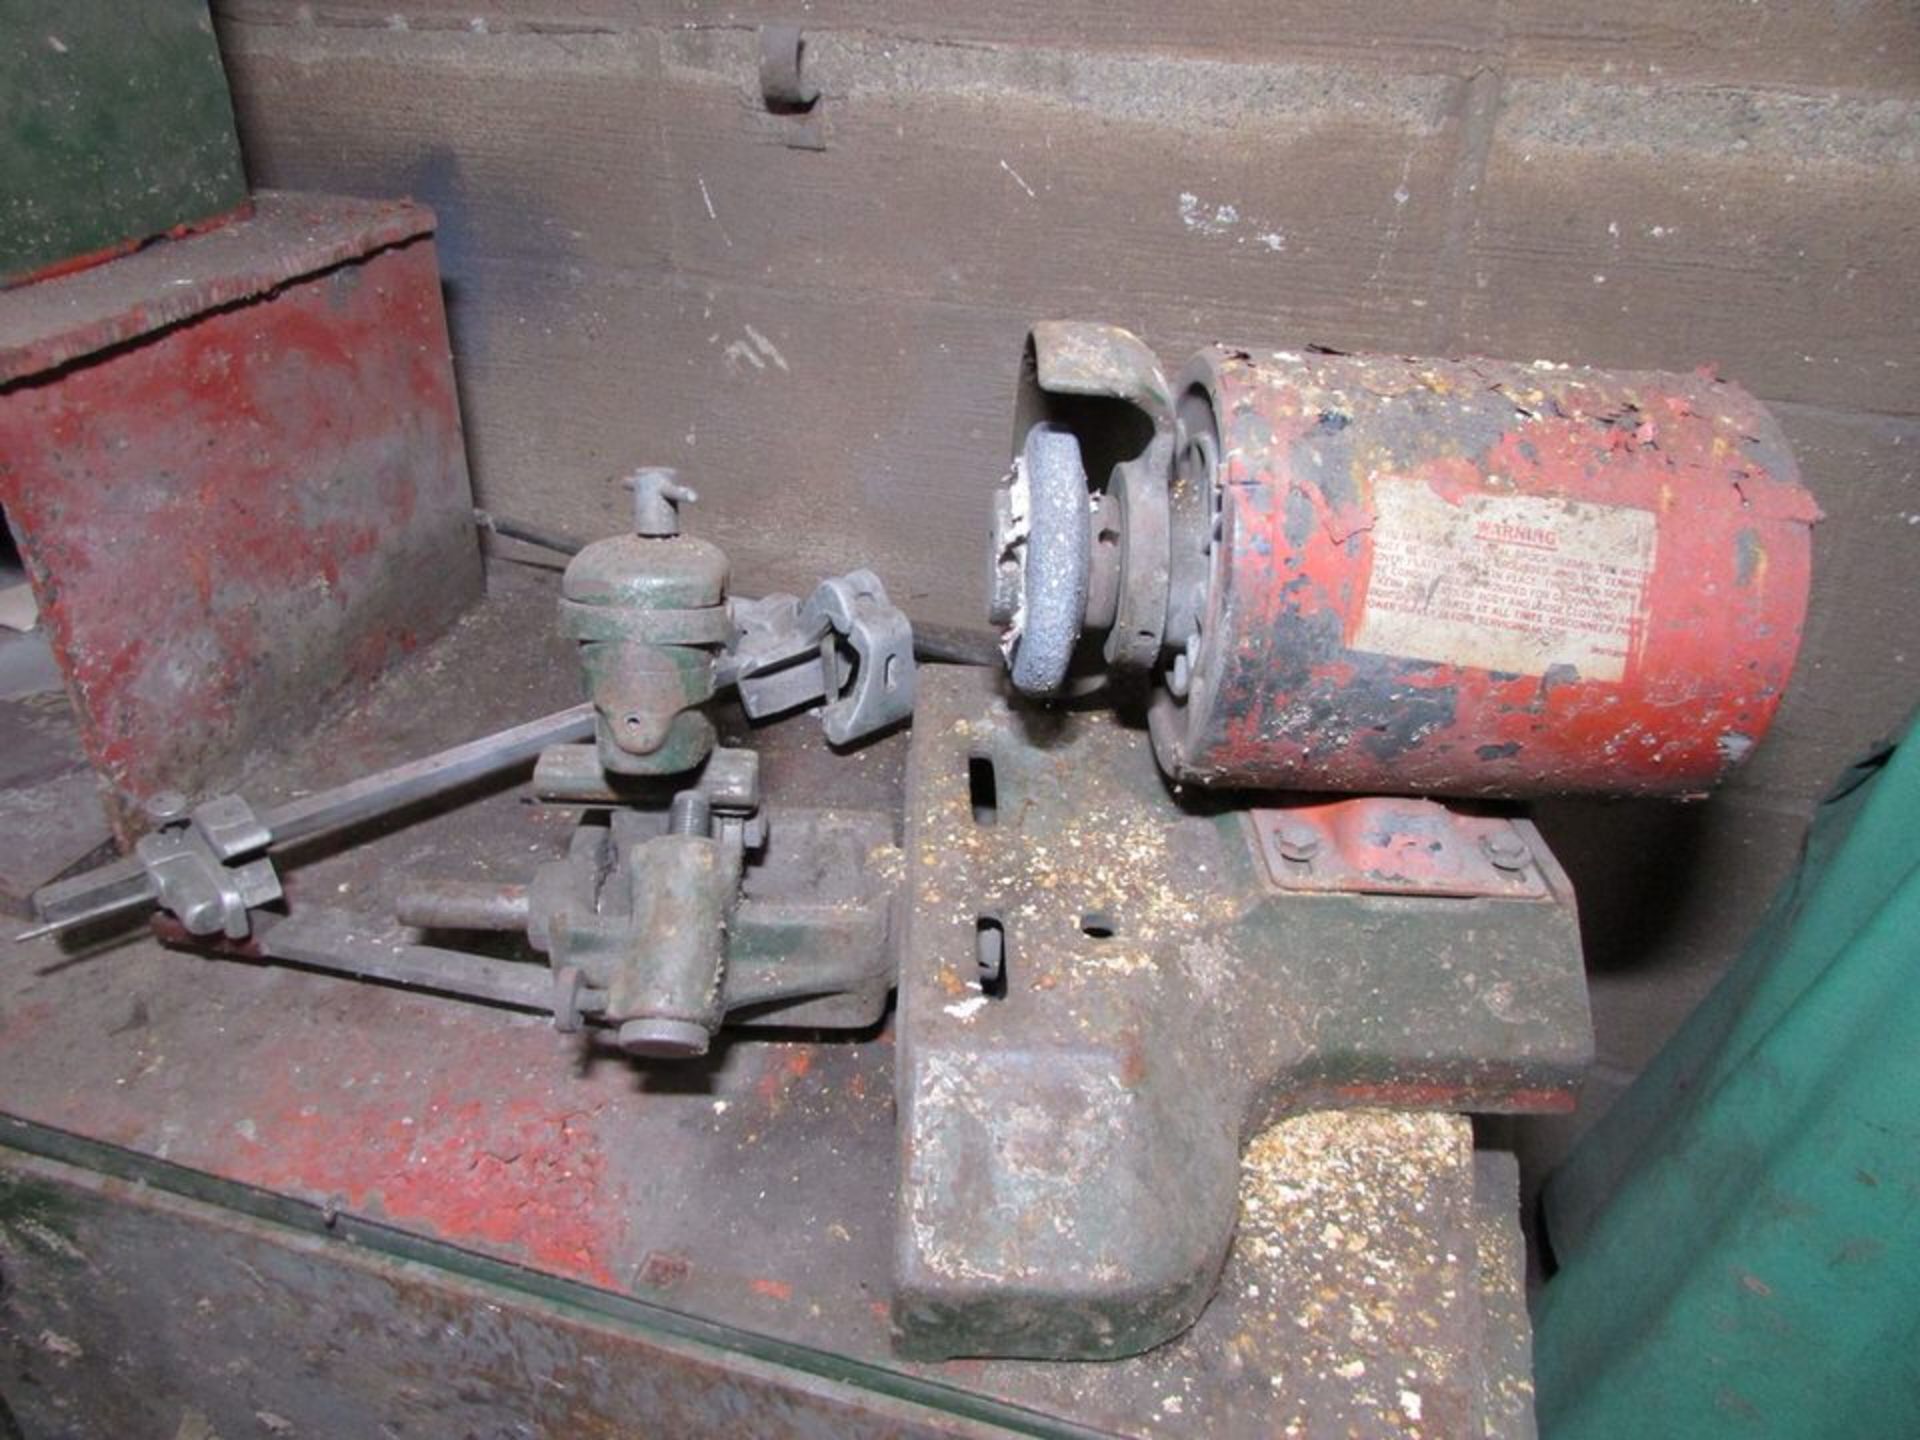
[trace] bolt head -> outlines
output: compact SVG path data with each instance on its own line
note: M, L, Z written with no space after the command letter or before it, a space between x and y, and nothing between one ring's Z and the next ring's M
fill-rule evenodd
M1517 871L1523 869L1531 859L1531 851L1524 839L1512 828L1502 828L1487 835L1482 842L1482 848L1488 859L1496 868L1507 871Z
M1277 848L1284 859L1300 863L1310 862L1319 852L1322 840L1315 828L1296 820L1282 822L1276 834Z
M176 790L163 790L149 797L143 808L147 817L155 826L160 827L184 821L190 815L191 803L186 795Z

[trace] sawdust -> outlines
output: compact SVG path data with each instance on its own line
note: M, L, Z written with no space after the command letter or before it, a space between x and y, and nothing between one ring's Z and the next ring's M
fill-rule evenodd
M1211 923L1232 920L1235 906L1186 874L1187 862L1172 849L1175 829L1112 776L1074 774L1070 785L1081 801L1068 819L1044 835L1024 833L1019 844L1009 845L999 827L972 824L966 788L955 783L940 798L946 814L922 845L923 901L938 904L943 895L933 876L964 873L968 880L951 917L955 926L973 927L971 895L1004 896L998 917L1023 936L1045 936L1063 963L1058 973L1067 978L1150 973L1171 957L1175 945ZM959 719L950 729L964 740L989 729ZM1109 716L1077 716L1082 726L1110 725ZM957 871L940 863L952 857L961 860Z
M1496 1210L1481 1215L1469 1122L1455 1115L1373 1111L1302 1113L1279 1122L1253 1140L1242 1156L1240 1225L1216 1295L1188 1335L1116 1367L1076 1364L1038 1366L1067 1412L1102 1417L1115 1433L1192 1440L1256 1434L1281 1437L1400 1440L1531 1433L1525 1343L1488 1337L1480 1265L1501 1271L1524 1336L1516 1231ZM1129 1400L1114 1410L1116 1387Z
M1309 1112L1280 1122L1254 1139L1242 1158L1242 1212L1233 1279L1251 1299L1264 1300L1265 1335L1244 1333L1233 1342L1252 1364L1285 1351L1285 1366L1274 1368L1270 1383L1283 1402L1292 1398L1298 1375L1319 1373L1347 1382L1345 1397L1331 1403L1324 1390L1298 1406L1276 1432L1283 1435L1326 1434L1331 1411L1364 1433L1447 1434L1472 1406L1470 1378L1458 1375L1459 1336L1446 1332L1471 1287L1472 1237L1453 1250L1425 1228L1407 1223L1444 1203L1445 1190L1471 1172L1471 1130L1460 1116L1402 1112Z

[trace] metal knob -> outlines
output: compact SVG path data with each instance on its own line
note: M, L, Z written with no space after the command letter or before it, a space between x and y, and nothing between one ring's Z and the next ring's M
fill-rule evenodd
M678 482L676 470L664 467L647 467L637 471L624 481L633 494L634 533L651 538L668 538L680 535L679 504L697 502L697 491Z
M617 1037L620 1047L630 1054L659 1058L691 1058L704 1055L710 1046L710 1035L704 1027L693 1021L660 1017L629 1020L619 1027Z

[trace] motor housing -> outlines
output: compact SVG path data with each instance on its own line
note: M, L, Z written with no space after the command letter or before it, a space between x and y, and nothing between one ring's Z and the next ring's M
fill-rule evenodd
M1698 796L1722 779L1766 734L1791 672L1806 616L1814 506L1774 418L1745 391L1710 375L1208 347L1167 387L1139 340L1106 326L1037 326L1030 347L1012 487L1055 484L1063 433L1087 453L1101 444L1090 430L1120 402L1146 416L1145 442L1088 491L1084 586L1033 583L1031 556L1060 551L1031 535L1035 517L1062 510L1057 497L1027 496L1024 517L1003 501L995 528L996 616L1005 626L1017 689L1064 694L1090 662L1153 677L1148 716L1158 761L1172 779L1209 786L1514 797L1575 793ZM1082 592L1072 665L1039 677L1020 663L1027 634L1061 624L1048 599ZM1048 464L1028 465L1044 438Z

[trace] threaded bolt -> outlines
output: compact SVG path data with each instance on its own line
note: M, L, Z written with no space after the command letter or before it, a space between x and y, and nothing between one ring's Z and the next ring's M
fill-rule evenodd
M699 790L682 790L674 795L670 803L668 819L668 829L671 834L705 836L711 833L711 807L707 796Z

